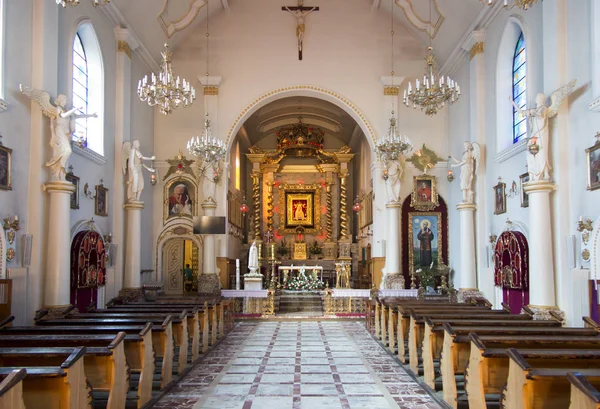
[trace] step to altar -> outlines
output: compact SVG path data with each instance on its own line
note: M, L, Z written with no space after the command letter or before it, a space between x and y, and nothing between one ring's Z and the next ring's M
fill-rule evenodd
M305 315L317 316L318 315L323 315L323 302L321 293L311 292L291 292L283 291L280 297L278 315L293 314L299 313Z

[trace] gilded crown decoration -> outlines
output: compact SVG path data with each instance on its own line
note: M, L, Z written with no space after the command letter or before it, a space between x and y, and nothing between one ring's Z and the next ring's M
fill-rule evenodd
M318 152L323 149L324 143L324 132L320 129L303 123L300 115L297 123L290 126L282 127L276 132L277 140L277 148L279 152L283 152L288 156L316 156Z

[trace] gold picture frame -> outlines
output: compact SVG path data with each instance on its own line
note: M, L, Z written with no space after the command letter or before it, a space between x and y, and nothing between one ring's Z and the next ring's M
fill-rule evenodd
M108 189L101 185L96 185L95 188L96 192L95 199L95 214L99 216L108 217Z
M507 209L506 208L506 192L505 194L506 187L506 183L500 182L494 186L494 203L495 205L494 210L494 214L497 215L501 214L506 213Z
M409 267L410 273L414 273L418 268L428 268L433 261L434 267L442 262L443 248L442 232L443 234L442 217L441 212L409 212L408 215L408 245ZM426 250L421 248L429 241L430 245L429 254L430 259L425 258ZM428 233L426 229L430 229L431 235ZM427 240L427 235L432 238ZM419 236L421 232L426 233ZM420 255L423 250L423 256ZM427 226L424 225L427 221Z
M521 175L520 176L520 185L521 207L526 208L530 207L529 206L529 197L528 193L526 193L524 188L524 184L530 181L530 178L529 173L525 173Z
M413 176L413 191L411 195L411 207L421 211L430 211L439 206L439 198L437 192L437 184L435 176L423 174L425 175Z
M12 190L12 149L5 146L0 142L0 190Z
M586 149L587 176L587 190L595 190L600 188L600 142L598 142L593 146Z
M76 176L71 172L68 172L65 176L65 180L71 182L75 187L75 191L71 194L70 199L70 208L73 209L79 209L79 190L80 178Z
M278 194L280 222L278 232L280 234L296 234L296 227L303 227L305 234L320 234L322 230L321 223L321 185L317 184L303 185L305 184L287 184L279 186Z
M196 201L197 185L191 178L185 177L177 177L167 182L164 186L163 203L163 218L164 222L174 218L192 218L197 215L197 199Z

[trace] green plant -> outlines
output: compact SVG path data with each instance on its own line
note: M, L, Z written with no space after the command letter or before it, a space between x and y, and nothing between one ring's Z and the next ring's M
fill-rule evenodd
M285 240L280 241L280 245L277 249L276 251L278 255L284 256L288 254L288 249Z
M322 249L319 245L316 239L314 242L308 249L311 254L316 255L322 254Z
M435 285L436 269L426 267L417 270L416 273L418 275L420 283L420 287L423 288L430 287L434 287Z

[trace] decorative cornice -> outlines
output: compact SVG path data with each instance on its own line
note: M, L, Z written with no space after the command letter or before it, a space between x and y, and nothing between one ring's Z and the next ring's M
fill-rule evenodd
M600 97L596 98L588 103L588 108L590 111L599 112L600 112ZM0 109L1 111L1 106Z
M472 36L473 31L482 30L486 30L498 13L502 12L503 6L503 2L499 1L491 7L484 7L478 16L465 32L446 61L440 69L440 75L452 75L463 60L465 55L470 49L472 45L465 50L464 47L465 42Z
M497 164L505 161L514 156L526 150L527 143L527 139L525 138L518 142L519 143L514 144L498 153L494 156L494 160Z
M219 88L216 86L208 86L204 87L204 95L218 95Z
M384 95L387 96L395 96L399 95L399 87L397 86L388 86L384 87Z
M470 60L472 60L476 55L485 53L484 52L484 42L477 42L470 50L469 55L470 53Z
M120 52L124 52L131 60L131 55L132 51L129 45L126 41L119 40L118 42L117 40L117 51Z

